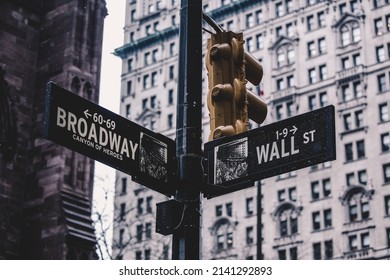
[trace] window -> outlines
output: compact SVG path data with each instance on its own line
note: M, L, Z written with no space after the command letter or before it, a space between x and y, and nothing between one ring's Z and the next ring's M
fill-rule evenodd
M326 43L325 38L322 38L318 39L318 44L319 54L323 54L326 53Z
M131 72L133 69L133 59L128 59L127 62L127 68L128 72Z
M380 122L385 122L389 121L389 115L387 103L381 103L383 104L379 104L379 116Z
M298 258L298 256L297 247L292 247L289 249L290 255L290 260L297 260Z
M361 170L357 172L358 176L358 182L362 185L366 185L367 183L367 174L366 170Z
M390 247L390 228L388 228L386 229L387 239L387 246Z
M143 225L141 224L139 225L137 225L136 230L136 238L137 242L141 242L143 237Z
M263 36L262 34L258 34L256 37L256 45L257 49L263 49L263 39L264 41Z
M174 79L175 71L174 73L175 69L174 71L174 65L170 65L172 66L169 66L169 79L172 80Z
M250 37L248 39L247 37L246 43L247 51L250 52L254 51L254 44L253 39L254 38Z
M156 106L156 96L151 96L150 101L150 108L154 109Z
M332 213L331 209L328 209L324 210L324 224L325 228L329 228L332 227Z
M317 82L317 78L316 69L314 68L308 70L309 79L309 83L312 84Z
M286 260L287 258L286 254L286 250L278 250L278 256L279 260Z
M344 70L349 69L351 66L350 62L349 57L344 57L341 59L342 69Z
M312 31L314 28L314 17L315 16L311 15L307 17L307 31Z
M343 115L344 130L347 131L351 130L352 128L352 118L351 114L348 113L348 114Z
M127 90L127 95L131 95L132 91L132 81L127 81L127 85L126 92Z
M386 83L386 79L385 74L381 74L377 76L378 90L379 93L385 92L387 89Z
M143 214L143 205L144 199L142 198L138 198L137 203L137 214L139 215Z
M151 75L151 86L153 87L157 86L157 72L153 72Z
M378 19L374 19L375 34L379 36L383 34L383 22L382 18L376 18Z
M328 240L324 242L325 248L325 259L332 259L333 257L333 242L332 240Z
M125 114L126 118L130 118L131 116L130 115L131 111L131 107L130 104L126 104L125 110Z
M226 207L226 212L227 216L232 217L232 203L228 203L224 206Z
M361 236L361 246L363 249L368 248L370 247L370 243L369 234L368 232L366 233L362 233Z
M365 157L365 147L364 140L360 140L356 142L357 150L357 158L360 159Z
M253 197L251 197L246 199L246 211L247 215L253 215L254 211L254 201Z
M358 220L358 215L356 202L354 201L350 201L349 208L349 220L350 222L354 222Z
M285 83L283 78L279 78L281 79L277 79L276 82L277 85L276 86L277 90L281 90L285 89Z
M122 183L121 194L126 194L127 192L127 178L125 177L122 178Z
M258 10L257 12L256 10L256 21L258 25L262 23L263 19L263 15L262 10Z
M151 62L151 56L150 52L146 52L145 54L144 52L144 65L148 65L151 64L152 60Z
M341 88L342 92L342 97L344 102L346 102L352 100L352 96L348 83L347 85L343 85Z
M319 68L320 76L320 80L326 80L327 78L327 69L326 65L320 65Z
M286 0L286 13L289 13L293 11L293 0Z
M152 224L150 223L146 223L145 226L145 237L149 239L152 238Z
M320 216L320 212L316 212L312 213L312 218L313 230L316 231L314 230L319 230L321 227Z
M385 199L385 212L386 216L390 216L390 195L386 195L384 199Z
M339 5L339 8L340 16L344 15L347 11L347 4L345 3L343 3Z
M293 25L292 23L288 23L287 25L286 23L286 33L288 37L294 37L294 30Z
M356 235L352 235L350 236L349 237L349 247L350 251L353 251L358 249L358 244L357 237Z
M253 226L251 226L246 228L246 244L248 245L253 244L254 240L254 230Z
M279 2L275 4L276 17L280 17L284 15L284 10L283 3L281 2Z
M151 249L145 249L144 253L145 257L145 260L150 260L151 254Z
M136 251L136 255L135 259L138 260L142 260L142 252L140 251Z
M249 28L253 27L255 22L254 23L254 19L253 14L247 14L246 17L246 27Z
M385 50L383 45L381 46L377 46L376 49L376 56L377 62L381 62L385 61Z
M216 217L218 217L222 216L222 205L217 205L215 209L216 209Z
M363 127L363 111L359 110L361 111L356 111L355 114L355 124L356 128L360 128Z
M124 235L125 231L124 229L120 229L119 234L119 242L118 242L120 247L122 247L124 244Z
M368 219L370 216L370 210L368 201L366 201L361 203L361 211L363 221L364 219Z
M215 231L214 236L216 236L215 243L217 251L218 250L225 250L233 247L233 233L232 228L229 222L225 221L224 221L217 226Z
M316 181L311 183L311 195L313 200L316 200L320 198L320 190L319 181Z
M351 143L349 143L344 145L345 147L345 157L346 161L352 161L353 159L353 144Z
M176 46L175 42L171 42L173 43L170 43L169 48L169 52L170 56L173 56L175 54L176 50Z
M309 42L308 43L308 56L311 57L315 56L316 54L315 42L313 41Z
M296 201L297 197L297 194L296 187L291 187L293 188L289 188L288 193L289 191L289 199L292 201Z
M381 139L381 148L382 152L386 152L390 151L390 133L384 133L380 135Z
M390 163L386 164L383 165L384 183L388 184L386 183L390 183Z
M357 54L356 54L352 56L353 58L354 66L358 66L361 65L361 57L359 53Z
M321 198L321 194L320 181L315 181L311 183L311 189L312 199L315 200L319 199ZM326 178L321 181L322 185L322 196L323 198L328 197L331 195L331 189L330 178Z
M325 14L322 10L322 12L320 12L317 14L318 20L318 26L320 27L324 27L325 25Z
M278 201L281 202L285 201L286 199L286 194L285 190L279 190L278 193Z
M153 202L153 197L150 196L146 198L146 212L148 213L152 213L153 211L152 200Z
M148 75L144 75L143 80L143 88L146 89L150 88L151 86L150 80L150 76Z
M347 26L343 26L341 29L341 44L342 46L346 46L350 44L350 32Z
M294 76L292 75L288 76L287 77L287 86L290 88L295 86Z
M319 242L317 243L313 243L313 258L314 260L318 260L322 259L321 252L321 243Z
M352 41L355 43L360 41L361 39L360 27L359 26L356 22L352 27Z
M120 219L122 222L125 218L126 212L126 205L125 203L121 203L120 206Z
M173 103L173 99L174 101L173 97L174 99L173 94L174 94L173 89L170 89L168 92L168 105L172 105Z
M317 99L315 95L310 96L308 97L309 109L312 110L316 109L317 105L316 104Z
M173 114L170 114L167 116L168 120L167 118L168 127L169 129L173 128Z

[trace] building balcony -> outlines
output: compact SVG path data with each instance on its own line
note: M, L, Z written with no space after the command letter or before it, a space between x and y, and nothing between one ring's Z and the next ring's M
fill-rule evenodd
M362 96L360 97L354 98L347 101L343 101L338 104L338 112L342 112L341 113L346 110L362 107L363 108L367 107L367 96Z
M297 93L296 87L295 86L293 87L289 87L285 89L276 91L271 94L272 98L272 100L270 101L274 102L286 100L294 99Z
M343 253L343 258L347 260L356 260L369 259L373 259L376 257L375 252L376 251L372 248L363 248L363 249L346 252Z
M336 79L337 83L344 83L357 79L364 73L365 68L363 65L359 65L354 67L345 69L340 71L336 73Z

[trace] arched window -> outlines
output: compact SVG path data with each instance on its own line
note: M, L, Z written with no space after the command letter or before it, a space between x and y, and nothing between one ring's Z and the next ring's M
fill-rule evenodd
M83 96L87 99L91 99L92 97L92 87L90 83L88 82L86 82L83 87Z
M277 66L280 67L294 63L295 59L295 53L294 48L292 44L284 44L278 48L276 52L277 60Z
M347 46L352 43L356 43L360 41L361 39L361 32L359 24L357 21L350 21L346 23L340 28L341 42L341 46Z
M234 224L229 221L228 219L224 218L222 218L216 222L212 230L212 233L214 237L214 247L215 251L220 251L229 249L233 247L233 238Z
M298 218L302 207L296 207L294 203L290 202L283 202L277 208L274 212L274 218L277 222L277 226L279 234L281 238L294 235L298 233L299 228L298 227Z
M74 77L72 80L71 85L71 91L76 94L79 94L81 86L81 84L80 79L78 77Z
M369 219L370 217L370 201L374 191L373 189L369 190L362 186L350 186L344 193L340 198L341 202L346 207L347 217L348 222L353 223Z

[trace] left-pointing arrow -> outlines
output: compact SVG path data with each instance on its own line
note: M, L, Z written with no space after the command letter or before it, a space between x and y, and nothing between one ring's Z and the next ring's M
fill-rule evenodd
M87 119L89 118L87 117L93 116L88 112L89 110L88 109L84 111L84 114Z

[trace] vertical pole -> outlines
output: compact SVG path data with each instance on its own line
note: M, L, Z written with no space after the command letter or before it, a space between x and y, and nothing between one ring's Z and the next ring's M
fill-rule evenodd
M261 260L263 259L262 246L262 186L261 181L257 181L257 260Z
M200 189L203 174L201 166L201 141L202 95L202 0L181 0L179 68L177 102L177 113L176 154L178 162L178 182L175 199L181 204L181 217L179 225L173 230L172 251L172 259L181 260L191 259L195 260L200 258Z

